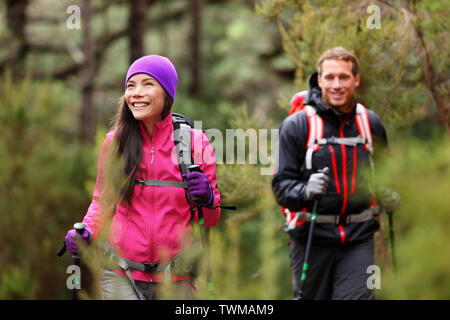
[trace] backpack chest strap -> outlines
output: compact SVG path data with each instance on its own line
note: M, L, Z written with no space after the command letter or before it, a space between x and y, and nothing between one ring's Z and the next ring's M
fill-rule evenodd
M365 145L367 142L367 140L360 136L356 136L358 137L345 137L343 138L333 137L318 139L317 143L318 145L333 144L343 145L350 146L355 146L359 144Z
M355 120L359 131L359 135L355 137L335 137L323 138L324 126L323 120L317 113L314 107L307 105L304 108L308 121L309 128L307 144L307 149L305 157L305 168L308 170L312 170L312 154L319 149L320 145L332 144L336 144L348 146L364 145L365 149L371 154L373 153L373 143L367 111L365 107L358 103L356 107L356 113Z
M172 181L168 181L150 180L146 180L136 179L134 185L154 186L155 187L170 187L187 188L187 184L186 182Z

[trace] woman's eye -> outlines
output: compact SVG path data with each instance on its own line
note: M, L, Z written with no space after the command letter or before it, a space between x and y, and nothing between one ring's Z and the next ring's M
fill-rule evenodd
M127 84L127 88L130 88L134 86L133 84Z
M145 85L153 85L153 83L151 82L146 82Z

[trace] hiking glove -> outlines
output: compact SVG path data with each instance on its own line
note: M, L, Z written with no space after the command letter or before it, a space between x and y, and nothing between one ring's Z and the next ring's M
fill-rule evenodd
M312 200L317 196L321 196L325 195L328 185L329 180L328 175L328 168L324 168L322 172L315 173L311 175L306 186L305 195L305 199L308 200Z
M90 232L86 229L85 229L81 235L77 233L75 229L71 229L67 234L65 240L66 246L68 251L73 254L79 254L80 250L78 241L79 242L82 238L86 244L86 246L91 244L92 240L92 236Z
M200 172L191 172L182 176L187 181L188 187L189 192L195 199L199 205L206 206L210 206L213 201L213 195L212 188L209 181L208 177L204 173Z

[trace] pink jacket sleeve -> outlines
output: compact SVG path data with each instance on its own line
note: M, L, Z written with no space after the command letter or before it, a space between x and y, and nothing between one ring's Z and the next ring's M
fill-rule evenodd
M109 147L113 139L113 133L114 132L110 131L103 142L100 151L98 162L98 169L96 182L93 193L93 198L91 203L83 220L86 225L86 229L91 233L95 240L102 228L104 223L104 218L101 201L101 196L103 184L103 169L107 155Z
M211 205L214 209L203 207L203 214L206 228L216 226L220 218L221 211L220 204L220 194L217 188L216 166L215 159L215 153L208 139L201 130L194 129L192 132L192 156L194 163L199 165L201 170L207 175L211 184L214 196L213 204ZM198 217L196 213L195 219L198 223Z

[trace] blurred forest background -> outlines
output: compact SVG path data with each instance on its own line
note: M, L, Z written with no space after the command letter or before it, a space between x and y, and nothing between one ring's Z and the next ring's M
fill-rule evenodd
M397 269L395 274L384 256L380 240L376 234L376 262L382 269L381 289L376 292L378 299L450 299L450 235L450 186L449 23L450 9L446 0L386 0L382 1L294 0L59 0L1 0L0 8L0 299L70 299L71 293L66 287L66 269L73 261L68 253L61 259L56 257L66 233L76 221L81 221L90 203L97 172L98 152L123 91L124 77L131 62L145 54L161 54L169 57L177 68L179 82L173 111L203 122L203 128L276 129L288 113L290 97L297 91L307 89L307 80L320 54L331 46L341 45L353 50L360 59L362 84L357 93L359 101L377 112L385 123L390 140L390 158L377 165L377 183L392 188L401 194L402 206L395 214ZM283 231L284 218L271 192L271 176L259 175L262 165L218 164L218 181L224 205L238 205L238 212L224 211L219 225L211 231L213 280L218 299L292 299L292 288L287 235ZM84 265L82 276L82 296L87 299L99 298L95 271ZM389 257L389 237L386 215L382 219L384 243ZM199 289L199 298L207 299L207 291ZM205 284L202 274L198 283Z

